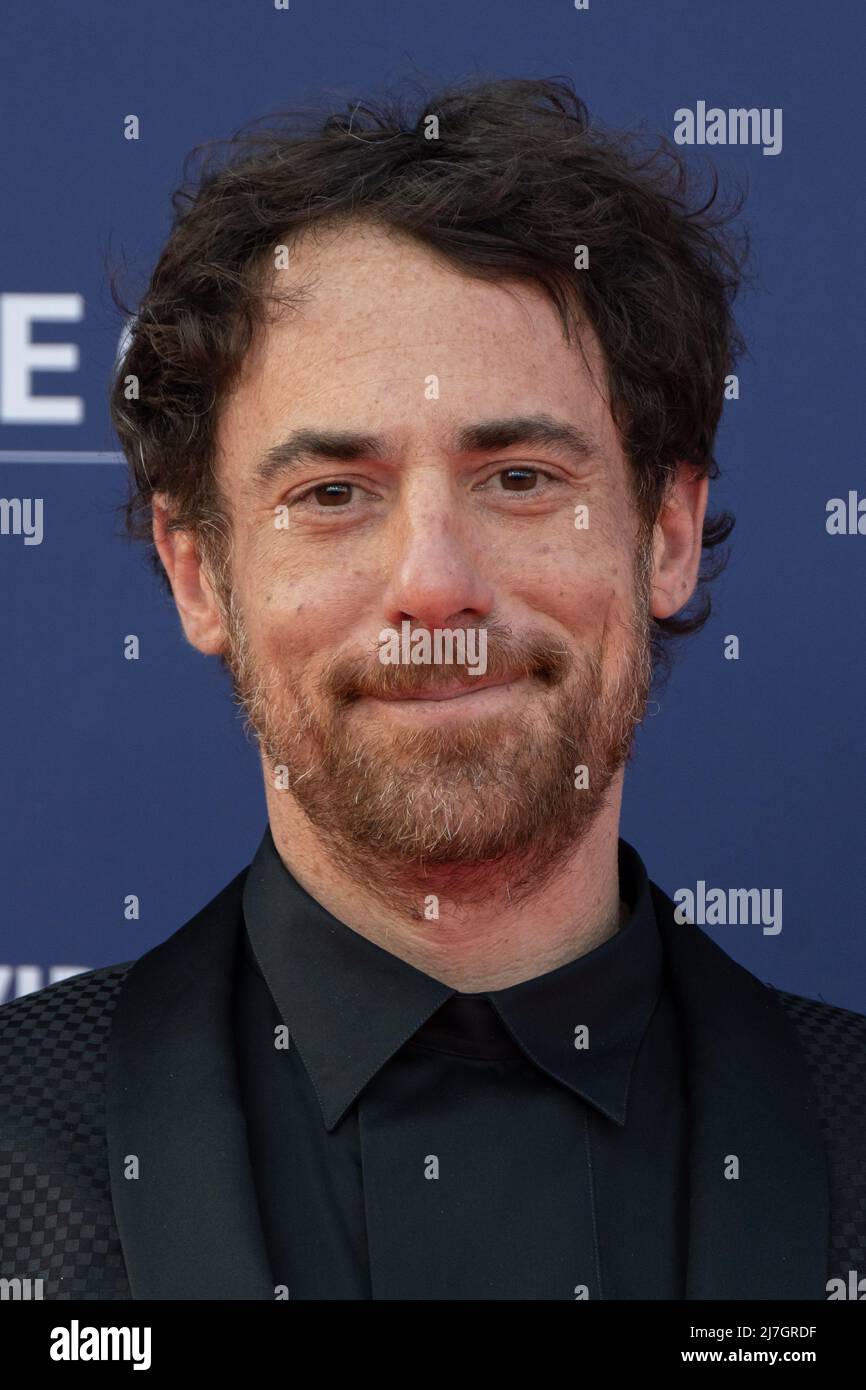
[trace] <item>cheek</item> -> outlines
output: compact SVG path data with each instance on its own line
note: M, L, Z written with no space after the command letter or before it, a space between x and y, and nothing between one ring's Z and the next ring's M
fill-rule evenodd
M370 576L348 570L328 576L265 572L260 566L244 585L244 614L251 643L261 660L297 675L310 666L320 664L365 627L364 616L367 611L364 589ZM372 619L366 626L376 626Z
M536 611L547 614L569 631L575 633L590 633L602 630L616 613L629 613L633 599L632 562L622 548L601 536L592 537L584 531L566 545L541 544L533 555L523 581L512 572L511 588Z
M320 624L311 610L301 603L300 611L296 611L298 606L290 602L284 602L278 595L269 594L259 600L256 612L249 622L250 640L257 662L280 673L283 679L296 678L312 667L322 652L323 644Z

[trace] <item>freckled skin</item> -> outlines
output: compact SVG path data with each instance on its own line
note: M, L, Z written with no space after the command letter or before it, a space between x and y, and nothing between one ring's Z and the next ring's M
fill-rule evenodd
M275 790L270 757L262 755L269 816L278 850L307 890L343 921L422 969L466 991L500 987L554 968L609 936L619 921L616 853L623 767L619 766L590 818L573 819L573 843L555 845L537 810L550 790L562 797L560 774L577 759L562 741L567 700L530 677L450 703L358 701L333 726L348 754L328 789L315 748L315 723L299 733L299 710L325 715L319 687L333 662L371 652L381 629L505 626L516 638L538 636L562 651L575 674L575 739L587 737L581 716L603 730L633 681L638 520L631 500L628 467L605 397L604 356L588 326L584 338L590 373L540 287L471 280L410 240L358 225L300 243L281 277L312 288L302 308L259 332L220 418L217 470L231 513L233 600L242 616L247 657L268 702L262 711L305 773L295 794ZM682 468L650 540L649 618L677 612L695 588L707 488ZM205 653L233 652L224 609L188 538L164 530L157 507L155 533L189 640ZM451 432L484 419L543 414L579 426L598 442L596 456L579 464L538 447L514 446L491 455L454 455ZM290 431L305 428L394 436L396 448L386 460L314 461L259 493L250 488L255 461ZM388 835L430 828L436 818L444 833L456 832L453 863L432 859L422 868L397 854ZM470 851L507 824L517 847L522 823L537 829L535 862L526 851L485 858ZM353 841L349 816L376 802L377 849ZM468 723L477 729L473 779L461 784L451 751L470 744ZM321 807L347 819L331 833L316 816L314 789L322 781ZM427 922L418 908L429 891L442 896L439 922ZM348 483L347 505L322 506L323 488ZM527 469L532 486L520 494L505 473ZM591 704L588 672L597 660L601 683ZM588 529L573 526L578 502L589 506ZM275 507L288 505L288 527L274 527ZM426 384L436 374L440 398L427 399Z

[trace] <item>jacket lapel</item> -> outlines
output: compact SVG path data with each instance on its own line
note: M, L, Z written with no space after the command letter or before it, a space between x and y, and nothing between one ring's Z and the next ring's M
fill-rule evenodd
M191 921L133 964L120 992L109 1042L107 1090L107 1131L112 1199L133 1299L274 1299L274 1286L261 1225L237 1081L232 1024L232 993L235 957L242 920L241 892L246 868ZM138 1178L127 1178L131 1155L138 1161Z
M674 903L654 884L650 884L683 1029L686 1048L690 1123L687 1299L825 1299L829 1249L829 1184L825 1151L811 1079L795 1032L767 986L725 954L698 926L676 922ZM729 1154L739 1159L739 1178L724 1177Z

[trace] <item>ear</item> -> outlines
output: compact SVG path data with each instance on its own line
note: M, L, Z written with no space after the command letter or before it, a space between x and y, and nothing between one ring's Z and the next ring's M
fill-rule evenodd
M218 655L224 651L225 637L220 610L212 584L203 565L192 533L188 531L171 531L168 525L171 513L166 494L153 494L152 505L154 542L168 576L186 639L203 654Z
M667 618L679 611L690 599L696 587L701 558L702 534L708 496L709 479L697 477L695 467L681 462L670 485L654 528L653 545L653 567L651 613L654 618Z

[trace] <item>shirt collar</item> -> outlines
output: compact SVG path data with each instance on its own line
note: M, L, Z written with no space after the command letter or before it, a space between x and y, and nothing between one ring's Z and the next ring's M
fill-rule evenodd
M281 861L268 826L248 873L243 892L247 958L263 977L317 1093L326 1127L331 1131L377 1072L446 1002L457 996L468 1008L491 1007L526 1057L542 1071L578 1094L619 1125L624 1124L632 1068L662 987L663 953L644 864L632 846L618 840L620 897L630 907L630 919L615 935L586 954L550 972L507 988L465 996L373 943L328 913L298 882ZM576 1047L576 1030L585 1026L588 1046Z

